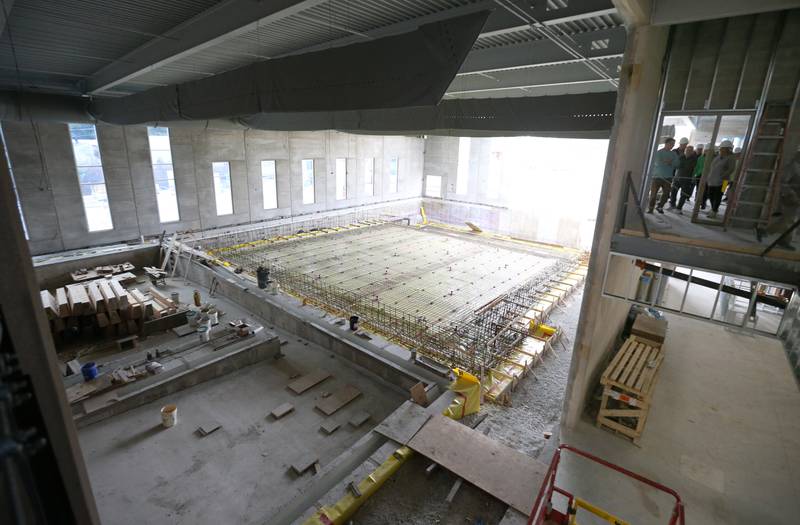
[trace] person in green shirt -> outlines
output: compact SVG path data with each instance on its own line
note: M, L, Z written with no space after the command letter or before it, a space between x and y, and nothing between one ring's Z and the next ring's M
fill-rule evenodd
M704 147L702 144L697 146L697 150L696 151L698 156L696 165L695 166L693 174L694 179L693 186L693 192L699 186L699 182L702 175L703 170L705 161ZM701 208L705 210L705 206L706 200L705 195L701 196L699 194L695 197L701 199Z
M649 204L647 213L653 213L654 207L659 213L664 214L663 207L670 195L673 177L675 170L680 166L679 157L673 150L675 143L675 138L669 137L664 140L664 146L654 154L650 173L651 181ZM656 200L659 190L662 191L658 206L656 206Z

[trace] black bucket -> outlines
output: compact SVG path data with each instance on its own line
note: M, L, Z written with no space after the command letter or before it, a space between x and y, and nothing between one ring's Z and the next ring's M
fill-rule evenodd
M262 289L266 289L269 282L269 269L260 265L256 270L258 286L258 288Z
M358 330L358 327L359 317L354 315L349 318L349 322L350 330L354 331Z

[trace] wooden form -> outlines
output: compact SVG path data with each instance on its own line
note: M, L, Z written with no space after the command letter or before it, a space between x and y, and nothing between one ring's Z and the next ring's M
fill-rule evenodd
M604 388L597 418L597 426L609 429L629 439L637 446L643 431L650 408L652 395L663 358L663 349L658 346L652 346L633 335L624 343L602 375L600 381Z
M524 514L530 513L538 489L541 485L547 471L546 465L527 455L510 448L465 425L440 415L434 415L408 442L409 447Z
M322 399L316 404L316 408L328 417L363 394L361 391L352 385L346 385L328 397Z
M135 269L134 265L128 262L125 262L117 265L99 266L92 269L84 269L71 272L70 275L74 282L82 282L105 277L106 276L122 273L130 272Z
M321 369L317 369L291 382L287 387L295 393L299 395L331 377L330 373Z

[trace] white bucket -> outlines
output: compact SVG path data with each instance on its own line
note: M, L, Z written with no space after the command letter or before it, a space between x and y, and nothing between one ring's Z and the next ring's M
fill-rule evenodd
M210 331L208 327L209 326L199 326L197 330L199 337L202 342L206 342L210 341Z
M214 309L208 311L208 315L209 321L212 325L218 323L218 311Z
M166 428L174 427L177 423L177 406L173 404L169 404L162 407L161 412L162 425Z
M179 292L172 292L171 295L171 300L176 307L179 306L180 300L180 296Z

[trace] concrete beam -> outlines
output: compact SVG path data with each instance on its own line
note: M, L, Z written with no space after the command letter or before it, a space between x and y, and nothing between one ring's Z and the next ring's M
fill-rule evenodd
M708 0L701 2L694 0L654 0L650 22L653 25L671 25L698 21L747 15L766 12L791 9L800 7L800 0Z
M616 234L611 241L611 251L618 253L649 259L671 262L688 267L701 268L714 272L785 284L792 286L800 282L800 265L795 261L738 253L700 246L661 241L648 238Z
M481 73L543 64L574 59L567 52L550 40L544 39L512 45L472 50L459 71L459 75L474 73ZM626 30L622 27L606 29L574 35L572 38L579 46L584 55L588 57L598 57L610 55L621 55L624 51L626 39ZM596 45L597 49L592 49L592 42L602 41L602 45Z
M241 34L255 29L259 24L271 23L324 2L326 0L278 0L267 2L255 2L251 0L228 0L218 4L168 31L163 35L150 41L96 72L86 80L86 92L93 94L97 94L142 74Z

